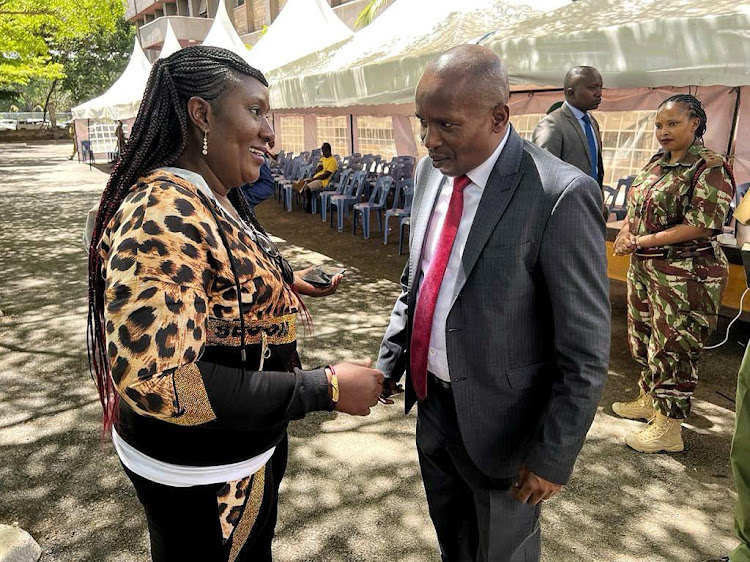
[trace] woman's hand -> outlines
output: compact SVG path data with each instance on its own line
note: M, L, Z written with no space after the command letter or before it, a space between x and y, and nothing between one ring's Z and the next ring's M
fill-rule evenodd
M304 280L303 277L315 268L312 266L294 273L295 277L294 286L299 294L314 297L321 297L330 295L336 292L337 289L343 278L343 274L338 274L333 277L330 285L321 287L313 285Z
M614 255L625 255L633 253L637 246L636 241L636 237L630 233L630 224L626 221L624 225L618 233L614 243Z
M365 416L370 414L370 408L376 405L383 391L383 373L375 369L370 368L371 362L369 358L362 361L355 361L340 363L332 366L338 379L339 399L335 406L335 410L355 415Z
M631 254L635 251L637 247L636 236L628 233L627 235L617 237L614 244L614 251L615 255L621 256Z

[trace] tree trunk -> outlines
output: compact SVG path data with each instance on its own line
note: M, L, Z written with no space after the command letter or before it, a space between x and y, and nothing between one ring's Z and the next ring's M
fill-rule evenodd
M49 101L56 86L58 79L54 79L51 87L46 99L43 110L43 123L46 119L47 113L47 108L49 104ZM52 122L50 127L54 127L57 123ZM53 118L52 116L51 114L51 118Z

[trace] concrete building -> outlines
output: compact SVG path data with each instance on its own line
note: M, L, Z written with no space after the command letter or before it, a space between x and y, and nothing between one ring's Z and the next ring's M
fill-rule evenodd
M219 0L128 0L125 17L129 21L136 23L141 44L145 52L152 62L157 57L164 40L169 21L182 46L200 44L208 32L219 5ZM271 25L288 0L226 0L227 10L235 28L243 41L250 46L259 40L264 26ZM343 23L354 29L354 23L362 10L367 4L369 0L327 0Z

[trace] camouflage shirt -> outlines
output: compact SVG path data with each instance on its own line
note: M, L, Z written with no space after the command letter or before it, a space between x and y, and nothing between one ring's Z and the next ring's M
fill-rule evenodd
M660 231L680 223L721 232L734 194L734 183L726 169L723 157L695 142L680 161L673 164L669 163L668 153L656 154L635 178L628 193L628 219L632 234L643 235ZM702 168L696 183L693 176Z

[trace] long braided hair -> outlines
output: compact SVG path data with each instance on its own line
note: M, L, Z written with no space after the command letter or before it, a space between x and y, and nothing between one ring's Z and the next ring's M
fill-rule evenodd
M172 164L185 150L190 133L188 124L187 101L196 95L211 103L230 87L240 83L239 75L250 76L269 86L263 74L234 53L223 48L204 46L190 46L154 63L147 84L139 111L131 130L131 135L112 172L102 195L89 249L88 272L88 310L87 343L90 370L97 387L103 410L103 428L106 433L116 419L118 398L110 373L104 327L104 280L102 274L102 261L97 249L102 235L127 193L140 177L151 170ZM265 233L242 196L237 189L232 189L228 197L243 219Z
M707 116L702 104L695 96L688 94L676 94L664 100L659 106L660 108L669 103L680 103L684 105L690 117L691 118L699 118L699 124L695 132L695 138L701 140L706 131L707 127Z

